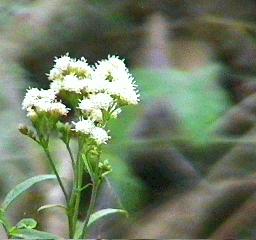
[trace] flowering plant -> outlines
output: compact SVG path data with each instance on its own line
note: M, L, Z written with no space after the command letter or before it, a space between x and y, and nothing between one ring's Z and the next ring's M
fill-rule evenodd
M49 233L36 230L37 222L33 219L29 218L23 219L13 227L7 218L7 210L14 199L33 185L44 180L56 179L63 193L65 200L65 205L57 205L51 204L40 207L39 211L45 209L55 207L60 207L64 208L68 219L70 238L84 238L90 225L100 218L108 214L117 213L126 213L121 209L103 209L95 212L94 207L98 191L100 186L104 180L105 176L111 172L111 166L109 162L101 159L102 145L108 143L111 137L107 129L107 125L110 119L117 118L123 106L138 103L139 99L138 91L132 76L122 60L115 56L110 56L106 59L98 62L92 67L88 65L87 61L83 58L77 60L72 58L67 54L57 59L56 57L54 66L48 75L50 82L50 88L47 90L32 88L28 89L22 104L22 108L27 111L27 117L30 118L33 128L22 125L19 129L21 133L29 137L42 147L46 155L50 165L54 173L53 175L42 175L31 178L20 184L8 193L1 207L0 216L0 221L9 237L28 238L58 238ZM54 161L49 150L49 145L50 137L55 134L60 138L65 145L69 154L73 172L73 182L71 191L68 191L59 174ZM91 199L87 210L85 219L81 222L78 218L81 201L81 192L86 188L91 188ZM86 172L90 177L90 182L83 186L82 177ZM73 150L70 143L72 139L77 142L77 147L76 151Z

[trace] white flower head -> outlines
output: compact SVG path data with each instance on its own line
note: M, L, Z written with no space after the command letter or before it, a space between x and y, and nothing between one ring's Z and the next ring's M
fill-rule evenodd
M51 89L57 93L59 93L63 87L62 81L60 80L56 80L50 83L50 89Z
M99 109L92 109L94 110L90 111L90 113L88 117L93 121L99 122L102 121L103 117L102 111Z
M59 69L59 70L64 71L68 69L71 63L71 62L75 61L69 57L67 53L66 55L62 56L59 58L55 58L54 62L55 62L54 68Z
M100 78L110 82L115 81L117 81L125 79L129 79L130 74L129 74L128 70L125 65L122 59L121 61L117 56L108 56L108 59L107 59L100 61L96 64L95 71L95 75Z
M52 89L44 90L42 89L40 90L36 88L30 88L32 89L28 89L26 94L22 103L22 109L27 109L32 107L38 103L39 102L45 102L45 103L54 101L56 97L56 92Z
M61 69L56 68L52 68L50 71L49 76L48 74L48 79L52 81L56 80L57 79L61 78L62 71L61 70Z
M110 82L108 85L108 89L105 91L107 92L112 96L115 98L116 97L120 99L123 103L129 105L129 104L136 105L140 101L138 91L133 83L124 83L117 81L115 82Z
M31 88L33 89L28 89L22 104L22 108L27 110L27 116L32 119L33 118L39 113L47 113L61 115L65 115L69 112L65 105L60 102L56 102L56 93L57 92L52 89L44 90L42 89L40 90L36 88Z
M111 107L113 103L113 99L109 94L105 93L99 93L94 95L94 94L89 96L89 98L85 99L82 100L79 105L78 108L85 112L90 112L93 110L98 109L103 110L107 110Z
M73 122L73 123L75 126L74 130L77 132L88 135L89 134L90 134L95 127L94 122L90 120L85 120L83 119L77 122Z
M49 111L52 113L56 113L58 115L67 115L67 114L69 110L63 103L59 102L53 102L49 107Z
M140 102L139 95L136 90L130 89L125 89L125 88L121 90L119 94L120 99L126 104L130 105L134 105L138 104L139 100Z
M46 101L44 100L46 99L42 99L38 100L36 103L35 101L34 108L35 112L39 113L46 112L44 113L49 112L51 111L51 106L52 102Z
M84 88L83 90L87 93L95 93L102 92L106 90L106 86L107 82L101 78L100 79L97 75L97 78L94 72L92 75L92 79L90 80L88 79L84 80Z
M68 91L78 93L82 92L81 91L82 88L83 90L83 82L76 77L77 76L71 75L66 75L63 80L62 85L62 89Z
M120 69L122 70L126 69L126 67L124 63L124 60L121 59L117 56L112 55L114 56L112 56L108 55L108 61L112 66L112 67L116 69Z
M93 102L89 99L85 99L81 100L81 101L78 106L78 109L80 109L85 112L91 112L94 108L95 110L95 106Z
M96 128L93 128L90 134L90 137L99 145L108 143L106 142L112 137L110 137L105 129L98 127L94 127Z
M81 75L85 78L90 78L92 76L93 72L93 68L89 66L85 58L82 57L81 59L75 61L71 61L69 66L71 71L77 74L77 75Z
M93 95L89 98L93 103L95 107L95 109L99 109L106 110L111 107L113 103L113 99L109 94L105 93L99 93L94 95Z

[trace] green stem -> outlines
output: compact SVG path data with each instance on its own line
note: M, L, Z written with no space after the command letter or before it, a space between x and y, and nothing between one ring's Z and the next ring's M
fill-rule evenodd
M73 227L72 216L70 214L69 209L66 211L68 211L67 216L68 216L68 220L69 232L69 238L72 239L74 232L73 231Z
M71 194L68 206L67 212L69 228L69 238L71 239L73 236L75 231L73 223L73 207L75 199L76 185L76 180L77 176L76 165L71 149L69 143L64 142L68 152L69 153L72 165L73 173L73 181L72 185L73 185Z
M75 172L75 161L70 147L68 143L65 143L67 149L71 159L72 164L73 172ZM74 177L75 179L75 175L74 173Z
M80 188L82 187L82 183L83 169L81 165L81 161L79 161L78 166L78 178L76 190L75 197L76 199L74 208L73 221L74 227L76 226L79 210L80 203L81 197L81 193Z
M59 175L54 163L49 151L47 147L43 147L48 159L52 169L53 169L55 176L56 174L57 180L63 193L67 204L68 204L68 195L66 191Z
M82 141L80 142L79 143L79 147L77 157L77 159L75 171L76 172L74 185L72 194L71 199L72 212L72 216L73 232L75 232L78 218L79 209L81 197L81 193L80 189L82 188L82 184L83 170L81 155L83 148L83 141Z
M74 230L73 219L73 209L76 186L76 174L77 176L76 169L76 164L70 147L69 144L64 142L68 151L72 163L73 175L73 180L72 185L73 185L71 194L69 202L68 210L67 217L68 215L69 233L69 238L71 239L73 237L75 229Z
M91 197L89 205L87 212L86 217L83 223L83 228L81 236L78 238L84 238L86 233L88 223L91 215L94 209L95 204L98 190L99 184L100 183L97 179L96 182L93 183L93 185Z

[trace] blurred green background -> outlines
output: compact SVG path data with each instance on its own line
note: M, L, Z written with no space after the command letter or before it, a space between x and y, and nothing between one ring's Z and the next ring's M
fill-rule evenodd
M134 76L141 92L141 104L124 109L119 119L112 121L110 125L112 140L105 148L104 157L112 163L113 170L99 196L97 207L122 207L129 211L130 218L112 217L101 222L98 226L91 229L91 238L256 238L256 232L256 160L256 127L256 1L250 0L178 0L121 0L88 1L82 0L0 0L0 154L0 195L1 199L16 184L29 177L51 171L39 147L18 133L18 124L29 122L21 110L21 101L28 86L47 88L49 84L46 76L53 64L53 58L69 52L72 57L85 57L90 64L114 54L123 58ZM61 194L55 185L50 184L37 187L14 204L10 217L14 222L23 217L34 217L40 221L40 228L66 237L65 219L62 211L36 212L43 203L62 202ZM72 174L65 150L59 141L52 140L52 149L62 175L71 180ZM88 199L86 192L83 200L86 207Z

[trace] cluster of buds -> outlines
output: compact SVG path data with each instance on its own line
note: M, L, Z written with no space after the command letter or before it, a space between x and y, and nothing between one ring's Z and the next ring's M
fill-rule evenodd
M50 82L50 88L46 90L34 88L28 89L22 104L22 108L27 110L27 115L34 123L38 121L42 118L46 119L50 122L53 118L55 122L63 120L62 116L68 115L70 110L75 113L76 118L69 124L73 132L81 136L84 136L92 141L97 145L105 144L110 139L109 132L105 127L109 119L116 118L121 111L121 107L128 105L133 105L139 103L139 96L137 87L132 76L122 60L115 56L110 56L106 59L97 62L94 66L90 66L87 62L85 58L75 59L66 54L54 60L55 64L48 75ZM69 108L62 103L60 99L70 104Z

